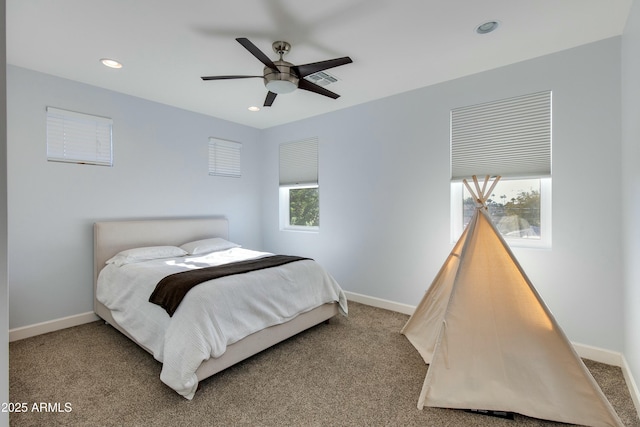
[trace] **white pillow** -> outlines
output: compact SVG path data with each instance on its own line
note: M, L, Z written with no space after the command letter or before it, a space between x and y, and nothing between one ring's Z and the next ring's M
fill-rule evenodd
M153 246L151 247L143 247L130 249L122 251L107 261L106 264L113 264L120 266L127 264L132 263L156 259L179 257L187 255L186 251L176 246Z
M240 245L226 240L222 238L217 237L215 238L211 238L194 241L186 243L180 246L180 248L186 251L190 255L196 255L209 253L219 251L225 250L237 247L240 247Z

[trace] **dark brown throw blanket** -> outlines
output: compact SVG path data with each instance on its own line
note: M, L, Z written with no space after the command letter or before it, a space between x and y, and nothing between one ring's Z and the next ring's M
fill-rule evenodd
M157 285L150 297L149 301L164 308L171 317L174 314L180 303L189 290L201 283L210 280L222 277L250 272L282 265L297 261L310 259L302 257L283 255L273 255L262 258L240 261L222 265L191 270L172 274L162 279Z

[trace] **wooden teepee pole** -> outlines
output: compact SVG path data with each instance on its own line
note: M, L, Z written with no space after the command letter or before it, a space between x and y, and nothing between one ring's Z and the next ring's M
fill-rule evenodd
M476 194L472 189L466 179L463 179L463 183L472 196L476 201L478 203L482 204L481 200L479 198Z
M496 178L494 180L487 193L485 193L485 201L491 195L495 187L499 180L500 180L501 176L496 176Z
M480 206L479 207L486 207L486 202L488 198L491 194L501 177L500 176L496 176L488 191L485 191L490 180L490 175L485 176L485 179L481 190L476 174L472 176L476 190L475 192L471 187L466 179L462 179L464 184L472 196Z

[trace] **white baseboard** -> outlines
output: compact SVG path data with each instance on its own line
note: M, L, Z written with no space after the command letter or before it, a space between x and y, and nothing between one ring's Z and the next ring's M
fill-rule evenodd
M346 294L348 300L379 308L381 308L405 314L410 315L414 312L416 307L411 305L404 304L373 297L351 292L345 291L345 296Z
M622 366L621 366L624 378L627 385L635 407L636 411L640 418L640 391L628 365L626 359L623 354L622 359Z
M580 357L613 366L622 367L622 353L617 352L574 342L572 342L574 348Z
M99 320L99 317L92 312L88 312L49 321L27 326L11 329L9 331L9 342L11 342L63 329Z
M638 416L640 416L640 392L625 358L623 354L621 353L577 343L572 343L576 351L580 357L602 363L618 367L620 367Z

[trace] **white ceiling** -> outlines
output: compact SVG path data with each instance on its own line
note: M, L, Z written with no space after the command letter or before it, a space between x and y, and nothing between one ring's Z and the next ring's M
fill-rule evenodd
M243 0L6 0L7 63L259 128L266 128L320 114L622 34L632 0ZM202 82L200 75L260 75L264 66L236 41L236 37L247 37L273 60L279 59L270 46L274 40L285 40L292 44L292 50L284 59L298 65L349 55L354 63L327 70L340 80L326 88L342 96L336 100L301 90L278 96L272 107L250 112L248 106L262 106L267 91L260 78ZM485 35L475 34L475 26L489 20L500 20L498 31ZM121 70L107 69L98 60L105 57L116 59L125 65Z

